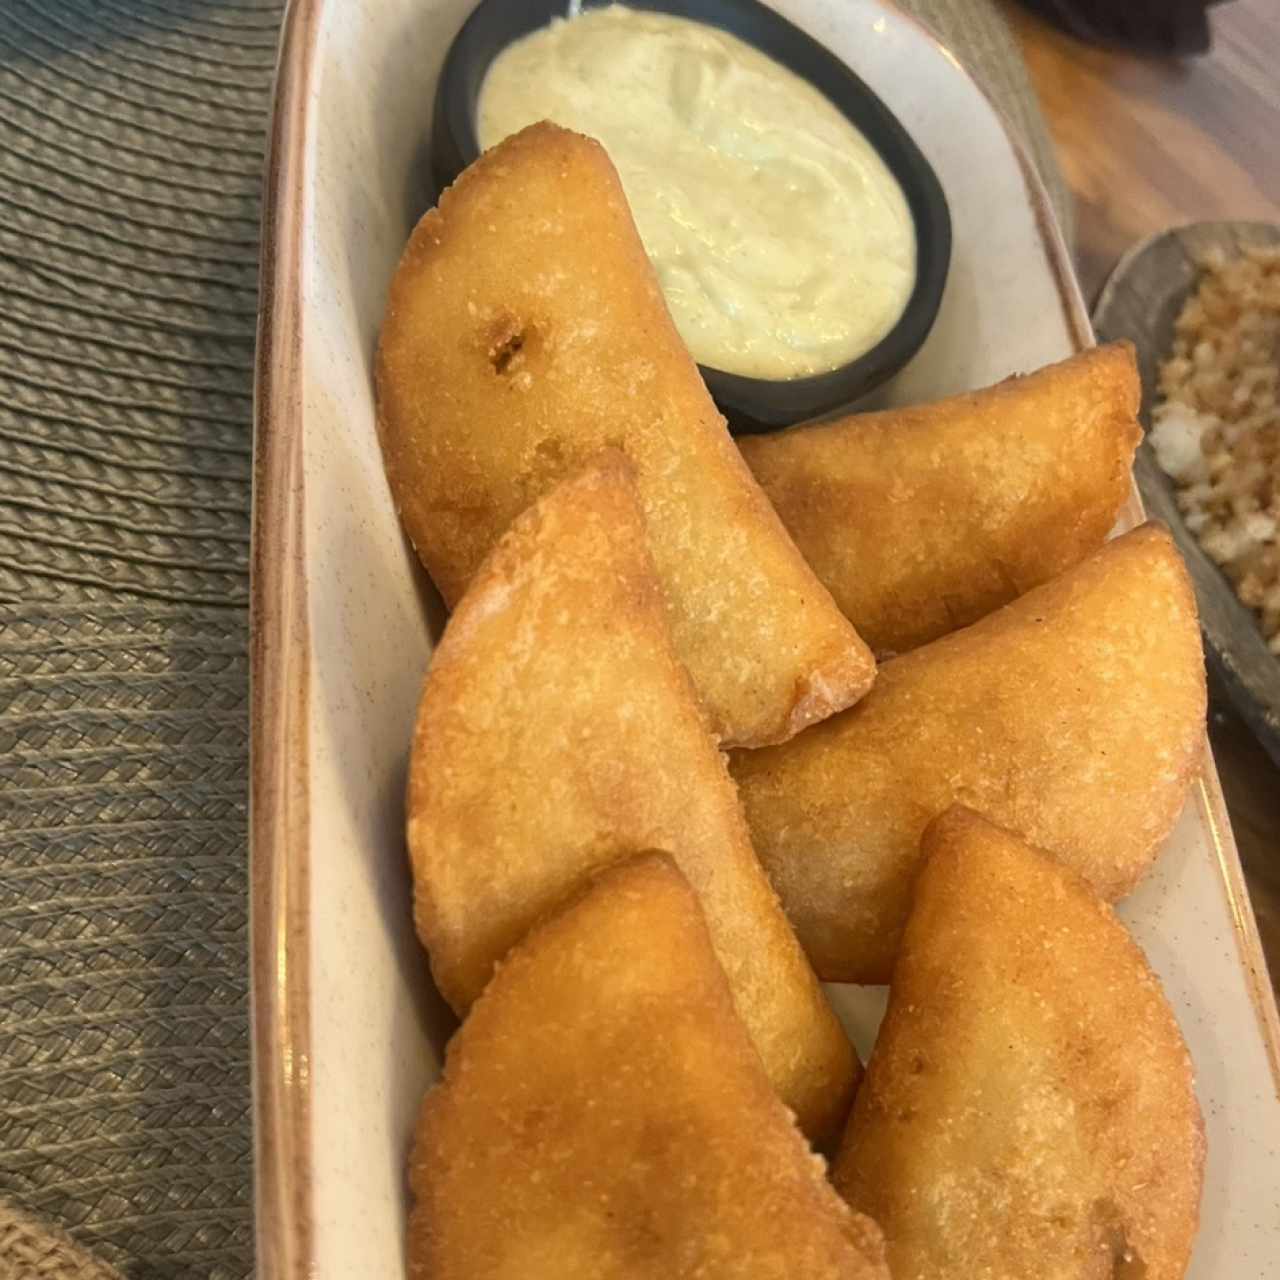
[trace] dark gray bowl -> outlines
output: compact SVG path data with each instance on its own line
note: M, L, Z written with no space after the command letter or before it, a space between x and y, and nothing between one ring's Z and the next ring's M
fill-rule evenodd
M859 358L828 373L789 380L755 379L700 365L702 377L736 433L768 431L845 408L898 371L920 348L936 319L952 253L949 209L937 176L905 129L873 91L830 51L758 0L624 0L634 8L675 14L718 27L753 45L816 86L867 137L903 189L914 223L917 243L917 280L902 316L883 339ZM460 30L446 56L437 88L432 141L432 170L438 189L444 189L479 153L474 114L483 78L493 60L509 43L565 15L565 0L482 0ZM610 0L585 0L585 9Z
M1129 339L1135 344L1143 388L1142 421L1146 429L1156 394L1156 367L1171 349L1175 318L1197 281L1196 258L1214 247L1235 255L1245 246L1280 246L1280 225L1230 221L1198 223L1164 232L1137 245L1123 257L1110 276L1095 306L1093 319L1099 340ZM1275 762L1280 766L1280 659L1270 652L1254 615L1240 603L1226 577L1206 554L1186 526L1175 502L1172 481L1160 470L1150 445L1143 441L1135 461L1135 476L1148 513L1164 521L1170 528L1187 563L1195 585L1207 657L1235 705Z

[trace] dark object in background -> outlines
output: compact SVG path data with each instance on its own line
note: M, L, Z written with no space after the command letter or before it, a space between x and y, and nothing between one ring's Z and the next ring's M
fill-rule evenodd
M1222 0L1022 0L1025 5L1064 30L1089 43L1117 46L1139 53L1161 55L1189 55L1207 52L1211 44L1207 9Z

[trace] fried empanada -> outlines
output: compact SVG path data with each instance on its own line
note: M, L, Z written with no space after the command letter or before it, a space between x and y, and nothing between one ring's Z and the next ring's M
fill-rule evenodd
M873 682L874 664L869 652L802 558L740 456L674 328L611 163L598 143L550 124L539 124L502 141L467 170L416 227L393 280L377 358L379 431L393 494L410 538L448 603L456 602L487 552L518 514L602 447L616 446L632 458L677 651L692 675L718 738L735 745L775 743L857 700Z
M922 840L925 858L893 976L888 1008L834 1172L837 1187L856 1210L873 1215L884 1231L893 1276L934 1280L1180 1280L1187 1266L1198 1220L1205 1143L1188 1051L1159 983L1128 933L1085 882L1018 839L967 810L953 808L932 824Z
M881 656L907 651L975 621L1077 563L1102 544L1128 494L1133 454L1142 434L1136 418L1141 390L1131 345L1119 343L1086 351L1034 373L931 404L856 415L773 434L739 439L740 450L806 559L868 644Z
M509 954L448 1048L442 1082L428 1093L418 1122L409 1172L416 1203L408 1228L409 1275L417 1280L795 1280L889 1280L877 1227L842 1204L772 1090L741 1022L694 894L669 858L651 854L611 867L576 899L538 926Z
M731 762L756 849L819 975L833 981L885 982L896 950L924 826L953 802L966 803L1051 851L1111 900L1125 894L1146 873L1176 819L1201 755L1206 701L1203 660L1194 594L1183 563L1165 530L1148 524L1113 541L1073 569L970 627L882 665L874 692L856 708L813 728L784 746L733 754Z
M539 917L593 871L639 849L670 851L698 894L738 1007L775 1087L809 1134L820 1140L838 1133L851 1097L857 1062L754 854L732 781L671 645L660 588L647 547L645 526L626 458L612 450L560 485L517 520L479 571L447 626L425 682L410 764L407 831L415 881L415 914L440 990L460 1013L480 994L496 963Z

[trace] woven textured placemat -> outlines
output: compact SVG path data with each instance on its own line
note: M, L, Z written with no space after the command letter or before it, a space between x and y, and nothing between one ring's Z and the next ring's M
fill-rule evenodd
M84 1246L129 1277L246 1277L253 1269L246 945L247 632L251 411L260 180L280 5L240 0L0 0L0 760L0 1195L40 1218L63 1223ZM94 1275L88 1263L0 1209L0 1280Z
M247 639L251 401L260 176L280 5L267 0L0 0L0 810L0 1201L0 1280L110 1275L12 1209L61 1225L101 1260L130 1278L243 1278L253 1272L246 931ZM997 12L984 0L917 0L919 11L976 70L1041 158L1054 193L1063 196L1020 61Z

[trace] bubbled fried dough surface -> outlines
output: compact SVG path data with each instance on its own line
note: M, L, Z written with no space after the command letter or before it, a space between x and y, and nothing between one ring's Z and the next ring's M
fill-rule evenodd
M1198 1218L1205 1145L1188 1052L1157 980L1125 929L1085 883L1038 851L966 810L951 810L930 827L923 841L925 857L892 983L888 1010L833 1174L837 1186L855 1208L874 1215L884 1229L894 1280L1179 1280L1187 1266Z
M982 390L915 407L849 416L832 422L739 439L739 448L806 559L868 644L881 656L901 653L965 626L1077 563L1101 545L1129 492L1133 454L1142 434L1136 418L1141 392L1131 344L1119 343L1084 351L1060 363Z
M446 600L455 603L488 550L521 511L601 448L615 445L632 458L676 644L722 741L746 746L779 741L862 696L874 676L872 657L799 554L738 453L669 317L612 165L597 142L543 123L505 140L469 168L417 225L394 277L377 355L379 429L392 490L407 532Z
M874 692L858 706L779 747L733 754L732 765L757 850L818 973L827 980L886 982L906 914L910 885L919 861L918 839L927 823L954 802L968 804L1053 853L1111 900L1129 891L1148 870L1176 819L1201 755L1206 698L1201 643L1194 597L1184 565L1165 530L1148 524L1109 543L1081 564L972 626L882 665Z
M732 781L673 649L628 461L608 451L521 516L474 577L445 630L425 683L410 761L408 839L414 874L416 919L440 989L460 1013L478 996L501 956L548 910L595 870L641 848L667 849L697 891L736 1002L773 1084L809 1134L822 1141L839 1131L851 1099L857 1062L754 854Z
M888 1280L878 1230L841 1202L770 1087L738 1017L695 898L669 858L649 855L615 866L512 951L448 1048L442 1082L426 1095L409 1168L415 1203L408 1231L409 1275L416 1280L567 1280Z

